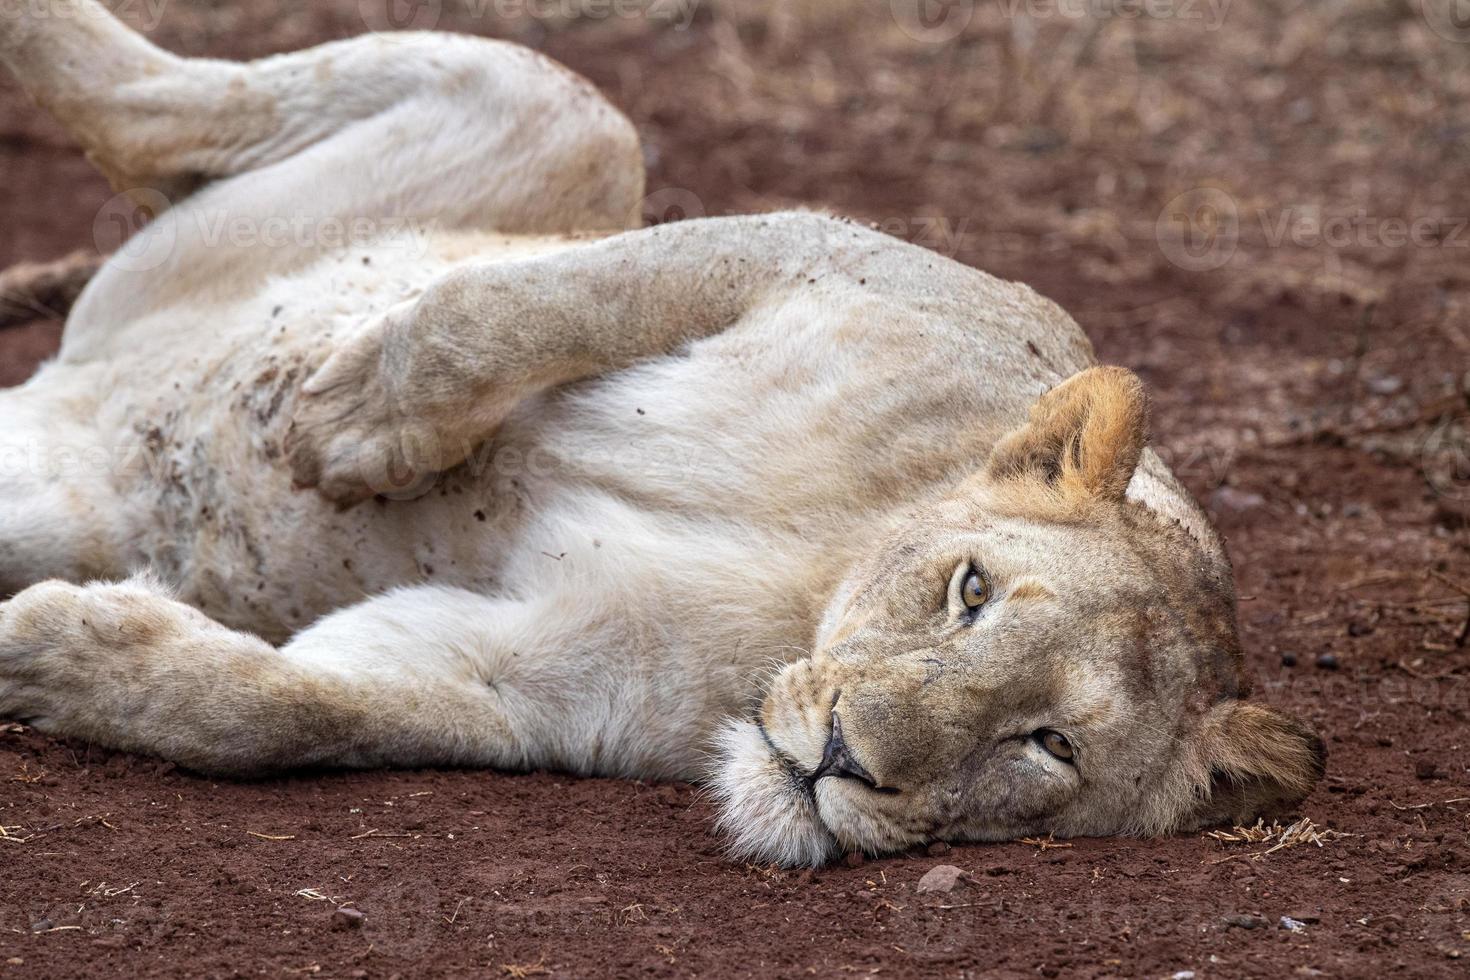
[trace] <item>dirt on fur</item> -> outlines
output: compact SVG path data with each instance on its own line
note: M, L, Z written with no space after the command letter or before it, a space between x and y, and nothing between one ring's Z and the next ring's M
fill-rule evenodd
M692 786L455 771L325 774L246 784L211 782L163 763L4 727L0 739L0 977L191 976L415 977L422 976L1464 976L1470 956L1470 646L1470 39L1439 0L1134 5L974 2L919 7L915 0L495 3L435 0L412 7L414 25L490 34L530 43L588 76L635 119L648 150L651 220L812 205L845 213L1051 295L1087 328L1104 360L1137 369L1153 393L1156 440L1226 534L1239 579L1241 627L1259 697L1308 719L1329 741L1329 775L1300 809L1294 845L1208 836L961 846L798 873L727 862L707 804ZM96 218L112 194L65 135L7 80L0 81L0 264L55 259L106 238ZM250 58L381 27L371 0L116 3L162 45L193 54ZM36 323L0 332L0 383L20 383L57 344L59 325L39 309ZM917 891L921 876L945 863L962 869L949 891Z

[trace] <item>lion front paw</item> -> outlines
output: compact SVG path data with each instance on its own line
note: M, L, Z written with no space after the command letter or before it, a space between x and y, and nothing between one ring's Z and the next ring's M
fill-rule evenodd
M44 721L48 708L45 683L51 645L46 624L49 605L60 605L61 590L67 588L59 583L46 582L25 589L10 600L0 604L0 716L31 724Z
M384 345L389 332L410 313L401 307L369 325L365 331L336 351L303 387L285 443L294 482L301 487L312 487L339 506L350 506L376 495L396 499L413 499L427 491L445 458L433 427L416 418L404 395L394 389Z
M0 716L12 718L51 733L103 737L125 724L138 703L139 686L145 684L159 648L207 621L201 613L173 601L160 585L144 577L121 583L79 586L55 580L31 586L0 606Z
M102 618L94 612L88 589L55 580L33 585L0 606L0 716L12 718L45 730L53 730L64 720L76 696L94 679L88 651L96 648L96 630Z

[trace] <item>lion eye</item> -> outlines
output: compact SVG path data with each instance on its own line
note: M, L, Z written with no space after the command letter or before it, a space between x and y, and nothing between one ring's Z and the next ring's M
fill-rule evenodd
M962 584L961 593L961 600L967 608L973 610L982 606L990 599L990 590L989 583L981 573L971 567Z
M1050 754L1059 759L1070 762L1074 757L1073 749L1068 739L1060 733L1052 730L1044 730L1039 733L1041 744Z

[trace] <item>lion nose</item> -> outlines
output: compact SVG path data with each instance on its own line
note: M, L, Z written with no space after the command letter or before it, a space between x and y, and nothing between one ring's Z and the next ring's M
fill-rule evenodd
M823 752L821 762L810 777L810 782L814 787L818 780L827 776L832 776L856 779L875 789L879 788L876 780L857 759L844 740L840 715L834 710L831 715L832 721L831 731Z

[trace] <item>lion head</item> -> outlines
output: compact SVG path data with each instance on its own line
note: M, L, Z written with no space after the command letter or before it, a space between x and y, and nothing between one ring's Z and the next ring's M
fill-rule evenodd
M1248 817L1300 801L1324 772L1322 741L1301 723L1246 700L1229 565L1217 538L1192 504L1144 503L1151 484L1184 494L1146 447L1146 401L1138 378L1119 368L1092 368L1045 394L1027 424L998 443L984 467L950 494L907 515L847 575L822 617L811 656L789 665L774 678L753 721L732 722L721 733L715 784L725 827L740 855L790 865L820 863L850 849L881 853L932 840L1005 840L1027 835L1151 835Z

